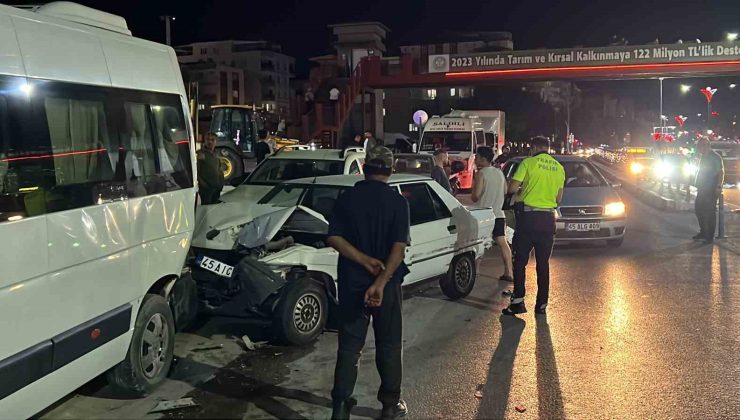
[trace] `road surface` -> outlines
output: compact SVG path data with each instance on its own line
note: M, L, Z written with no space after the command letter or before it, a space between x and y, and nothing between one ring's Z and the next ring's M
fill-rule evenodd
M516 318L499 315L507 300L501 293L511 285L496 280L502 272L498 256L491 252L483 262L473 295L456 302L448 301L434 284L408 292L404 305L404 394L412 419L465 418L557 419L740 418L740 243L740 214L728 216L728 238L708 246L690 241L697 224L691 213L663 214L626 196L629 218L626 241L618 250L599 245L557 247L552 262L551 304L546 317L535 317L532 311L535 286L534 277L529 279L528 313ZM255 340L262 339L268 330L257 324L212 319L195 331L178 337L178 360L171 379L153 395L144 399L123 399L112 395L102 380L94 381L41 415L46 419L93 418L159 418L147 413L158 400L192 397L199 406L165 413L164 418L329 418L330 394L337 334L325 332L315 344L304 348L268 346L252 352L244 349L237 338L246 332ZM360 402L353 412L357 419L379 417L373 339L369 337L356 390ZM478 389L483 398L474 397Z

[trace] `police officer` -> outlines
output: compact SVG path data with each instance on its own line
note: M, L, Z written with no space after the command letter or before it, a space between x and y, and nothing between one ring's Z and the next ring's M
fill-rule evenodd
M358 373L358 363L365 341L369 323L372 318L376 345L376 364L381 380L378 398L383 405L382 418L387 419L402 417L407 413L406 403L400 399L402 372L402 345L401 284L405 275L409 272L403 261L410 230L409 206L405 198L387 184L393 165L392 151L379 145L370 150L364 168L365 179L339 197L330 218L328 244L339 252L338 273L339 317L338 349L333 392L333 419L347 419L356 402L352 397Z
M513 240L514 288L510 305L502 311L508 316L527 312L524 301L525 293L525 270L531 250L535 250L537 281L538 288L535 310L536 314L545 314L549 292L549 259L552 251L556 229L554 213L562 197L565 175L562 165L549 155L549 140L544 137L535 137L531 142L534 155L522 161L519 165L509 185L509 193L515 193L521 189L518 202L514 205L516 216L516 228Z
M700 139L697 143L697 148L701 156L701 158L695 184L697 188L697 194L695 202L695 213L699 222L700 232L694 238L694 240L703 240L705 244L713 243L716 226L717 203L721 192L724 176L724 169L722 157L710 148L711 146L708 139Z
M224 183L224 174L218 157L215 151L217 139L217 135L210 131L206 136L203 146L197 153L197 162L198 176L199 192L202 204L213 204L218 202Z

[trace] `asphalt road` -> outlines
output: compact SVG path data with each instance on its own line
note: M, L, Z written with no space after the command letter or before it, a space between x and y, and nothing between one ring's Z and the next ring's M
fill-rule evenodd
M697 225L692 213L664 214L627 197L629 220L626 240L619 250L597 245L556 247L552 263L551 303L546 317L535 317L532 311L516 318L499 315L507 300L501 293L511 285L495 280L502 272L498 256L494 251L484 258L473 295L456 302L448 301L434 284L408 292L404 305L404 396L410 407L410 418L618 419L671 418L740 418L740 213L728 216L728 238L708 246L690 241ZM49 419L86 418L159 418L147 413L158 400L192 397L199 406L165 413L165 418L329 418L330 394L337 335L327 332L314 344L305 348L267 346L255 351L244 350L238 337L247 332L255 341L268 336L268 330L257 324L212 319L193 332L178 336L177 361L172 378L152 396L144 399L124 399L112 395L102 380L93 381L42 415ZM369 337L356 390L360 403L352 413L360 419L379 416L373 340ZM527 304L533 308L535 281L530 276ZM483 398L474 397L478 389Z

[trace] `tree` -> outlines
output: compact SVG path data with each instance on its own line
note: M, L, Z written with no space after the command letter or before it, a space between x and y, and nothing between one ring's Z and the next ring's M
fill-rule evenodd
M540 96L542 101L550 105L553 109L556 116L561 110L565 112L566 137L565 141L567 153L571 151L571 146L567 140L571 132L571 116L572 110L578 107L581 101L581 91L573 82L543 82L540 87ZM557 124L554 125L555 131L557 131Z

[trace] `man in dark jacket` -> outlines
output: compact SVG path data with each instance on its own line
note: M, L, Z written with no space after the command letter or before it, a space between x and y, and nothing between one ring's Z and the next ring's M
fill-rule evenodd
M261 163L271 152L270 146L267 142L267 130L259 130L258 135L258 142L255 147L255 155L257 164Z
M724 178L724 170L722 157L712 150L708 139L700 139L697 143L697 148L701 156L701 158L695 184L697 189L697 194L695 202L695 211L699 224L700 232L693 238L696 240L702 240L707 244L713 242L716 228L717 204L720 196Z
M410 219L408 202L398 191L387 184L393 165L392 151L382 146L373 149L368 155L364 170L365 178L340 196L330 218L328 243L340 254L338 263L339 325L338 349L334 383L332 392L333 406L332 419L347 419L356 401L352 397L358 373L358 362L364 345L369 324L372 318L376 347L376 364L381 380L378 398L383 405L382 419L393 419L407 415L406 403L400 399L402 374L402 303L401 282L409 271L403 261L410 234Z
M502 151L502 152L494 161L494 165L500 168L509 160L511 156L510 153L510 148L507 146L503 146Z
M202 204L213 204L218 202L224 183L224 174L218 157L215 151L217 136L215 133L209 132L206 137L203 147L198 151L197 156L198 182L200 195Z
M451 187L447 173L445 170L445 165L449 163L449 158L447 152L443 149L438 149L434 151L433 156L434 167L432 168L431 175L432 179L433 179L449 192L451 191Z

